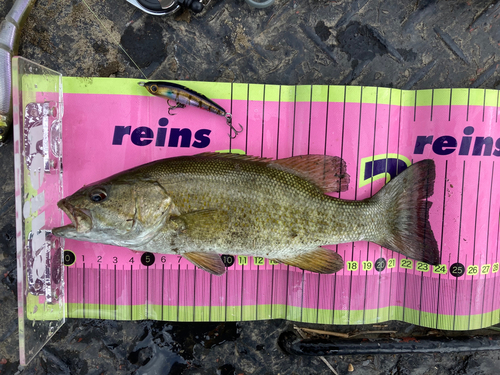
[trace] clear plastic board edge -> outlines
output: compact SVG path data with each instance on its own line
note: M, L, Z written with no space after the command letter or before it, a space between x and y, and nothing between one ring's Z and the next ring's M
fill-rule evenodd
M65 299L64 294L63 243L59 238L53 237L49 229L63 222L63 212L58 213L55 204L62 196L62 131L63 101L62 74L20 57L14 57L12 61L15 180L17 269L18 279L18 309L20 362L21 366L28 364L37 354L65 321Z

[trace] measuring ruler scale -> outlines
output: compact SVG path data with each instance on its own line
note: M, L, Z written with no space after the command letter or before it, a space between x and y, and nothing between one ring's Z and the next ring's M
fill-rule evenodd
M85 185L132 167L163 158L212 151L229 151L276 159L305 154L338 155L345 160L351 180L347 191L331 195L345 199L362 200L375 194L389 180L413 163L428 158L435 160L436 178L429 221L441 251L441 265L433 266L412 260L372 243L359 242L327 246L344 257L345 267L334 275L322 275L271 262L263 258L221 254L228 271L222 276L213 276L177 256L134 252L123 248L70 240L64 244L66 317L137 320L150 319L173 321L228 321L277 319L326 324L364 324L396 320L438 329L461 330L481 328L500 322L499 263L498 253L500 198L493 190L500 182L500 131L498 127L498 90L450 89L407 91L384 88L344 86L291 86L190 82L182 84L206 95L233 114L233 122L245 128L235 139L229 139L225 119L193 107L178 109L170 116L165 99L151 96L132 79L94 78L88 81L64 77L65 110L63 139L64 197Z

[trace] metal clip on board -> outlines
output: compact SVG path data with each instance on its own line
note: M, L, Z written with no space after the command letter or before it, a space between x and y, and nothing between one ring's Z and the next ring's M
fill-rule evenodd
M182 8L188 8L195 13L198 13L202 11L204 6L201 0L127 0L127 2L148 14L160 16L173 14Z

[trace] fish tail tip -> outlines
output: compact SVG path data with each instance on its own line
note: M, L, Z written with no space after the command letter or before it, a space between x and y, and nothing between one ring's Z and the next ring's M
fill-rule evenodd
M435 176L435 165L433 161L428 159L414 164L401 173L382 189L378 198L385 207L385 220L387 237L375 242L389 249L400 253L410 258L433 265L440 265L440 254L439 247L432 230L429 219L429 211L432 205L428 199L433 193Z

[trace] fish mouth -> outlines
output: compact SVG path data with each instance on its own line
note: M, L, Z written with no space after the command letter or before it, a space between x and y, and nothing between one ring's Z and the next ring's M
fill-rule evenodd
M71 221L71 224L70 224L52 229L52 233L57 236L66 237L72 237L77 234L85 233L89 232L92 228L92 217L90 211L88 210L75 207L71 204L65 199L61 199L57 204L57 205L68 217Z

